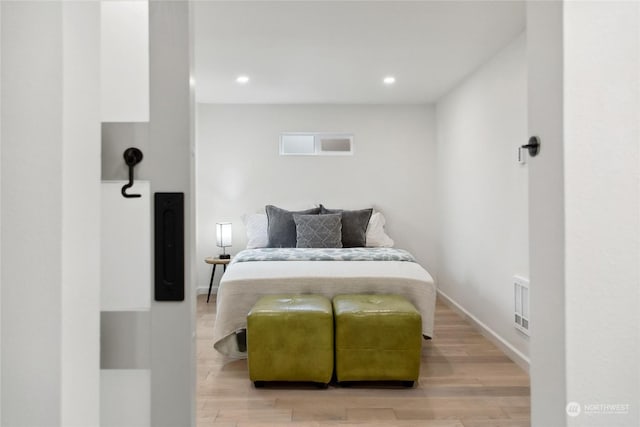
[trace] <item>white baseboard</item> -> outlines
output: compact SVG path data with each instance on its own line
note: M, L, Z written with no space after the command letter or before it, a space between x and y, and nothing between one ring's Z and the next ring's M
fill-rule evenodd
M449 306L472 323L480 332L484 336L488 339L504 352L507 356L528 373L529 371L530 359L527 357L489 327L470 313L446 294L439 289L437 293L441 296L443 301Z

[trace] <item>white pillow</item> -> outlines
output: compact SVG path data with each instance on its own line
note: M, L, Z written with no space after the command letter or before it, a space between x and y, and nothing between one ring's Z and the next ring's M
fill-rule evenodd
M386 221L381 212L374 212L371 216L366 233L366 247L393 247L394 241L384 232L384 226Z
M266 214L257 213L253 214L246 214L241 217L246 228L247 238L247 249L260 248L268 247L268 220Z

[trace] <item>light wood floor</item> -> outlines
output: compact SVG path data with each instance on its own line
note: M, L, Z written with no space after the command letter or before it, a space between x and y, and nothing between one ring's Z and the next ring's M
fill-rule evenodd
M246 361L234 361L223 365L223 358L212 348L212 332L215 315L215 300L206 305L206 294L198 297L197 332L198 369L197 402L197 426L316 426L349 425L386 426L464 427L524 427L530 425L530 395L528 375L456 313L439 300L436 311L434 340L423 341L421 374L418 385L414 389L391 388L340 388L332 386L324 390L307 387L287 387L255 389L249 380Z

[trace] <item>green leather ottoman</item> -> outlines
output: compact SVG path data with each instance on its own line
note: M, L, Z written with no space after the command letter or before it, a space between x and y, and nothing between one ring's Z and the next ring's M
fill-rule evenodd
M395 295L338 295L333 300L335 327L336 377L338 382L361 381L403 381L405 385L412 386L419 376L421 349L421 315L411 302L401 296Z
M334 362L334 335L332 305L328 298L318 295L275 295L262 297L248 313L247 328L248 365L250 378L258 388L266 381L306 381L319 383L326 386L332 378Z

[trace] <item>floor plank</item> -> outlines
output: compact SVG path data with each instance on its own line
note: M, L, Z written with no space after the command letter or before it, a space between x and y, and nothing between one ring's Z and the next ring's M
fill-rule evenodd
M438 300L436 312L434 340L423 341L421 361L421 374L416 386L411 389L392 387L355 387L343 388L332 386L325 390L302 386L255 389L249 379L246 360L228 362L214 350L211 341L215 312L215 298L206 304L206 295L199 295L197 305L197 426L236 427L260 426L315 427L343 425L347 426L450 427L525 427L530 425L530 392L528 375L460 316Z

